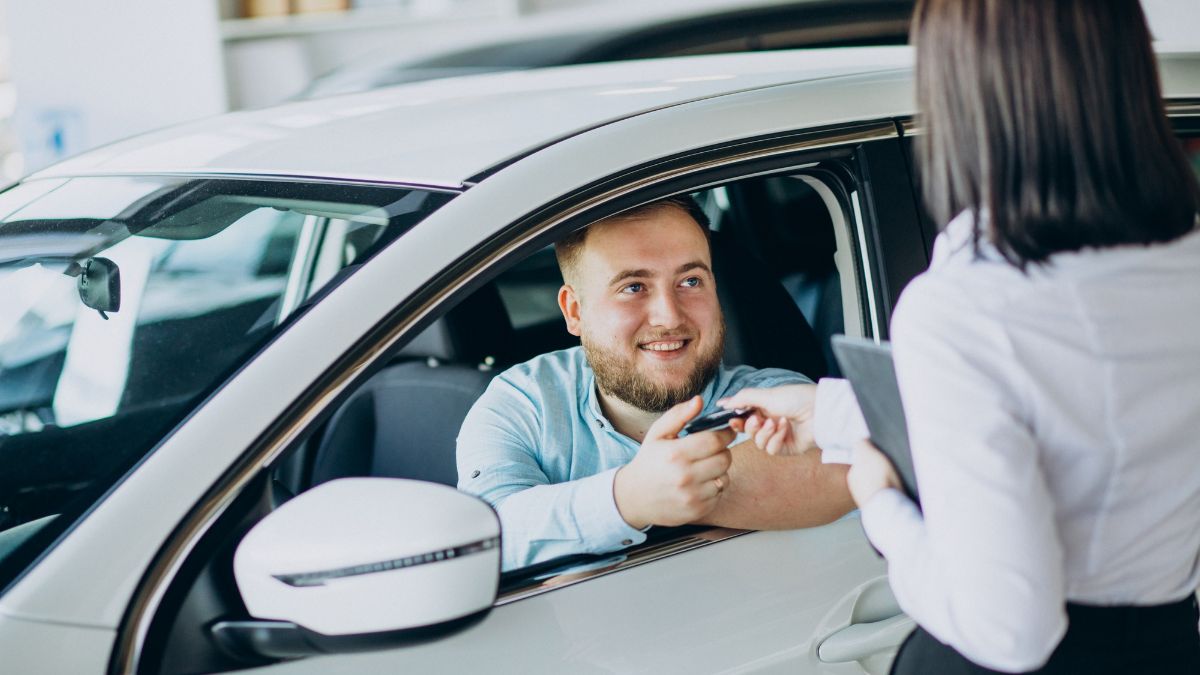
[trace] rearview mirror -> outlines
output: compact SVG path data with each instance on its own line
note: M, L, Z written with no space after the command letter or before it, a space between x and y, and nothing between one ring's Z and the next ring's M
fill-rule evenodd
M221 621L211 628L218 643L234 656L278 659L389 647L440 638L481 621L495 602L500 572L500 522L494 511L483 501L441 484L390 478L345 478L325 483L291 499L257 523L240 542L233 560L235 582L253 621Z
M94 257L83 261L77 269L81 269L77 278L77 288L81 302L86 306L99 312L102 318L107 319L106 312L117 312L120 308L120 278L119 269L115 262L106 258Z

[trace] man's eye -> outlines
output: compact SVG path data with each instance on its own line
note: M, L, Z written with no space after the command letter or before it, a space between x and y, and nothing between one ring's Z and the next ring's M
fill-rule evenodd
M644 288L644 284L640 283L632 283L623 287L621 290L622 293L628 293L633 294L640 293Z
M686 279L680 284L687 287L696 287L701 285L701 278L694 276Z

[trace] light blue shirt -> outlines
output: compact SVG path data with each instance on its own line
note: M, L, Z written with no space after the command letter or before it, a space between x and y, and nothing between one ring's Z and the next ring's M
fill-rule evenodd
M567 554L609 552L645 541L645 533L629 526L619 514L613 495L613 481L617 469L630 461L640 448L639 443L615 430L601 411L593 373L580 346L542 355L497 375L466 416L457 439L458 489L481 497L498 510L502 525L503 570L514 569ZM767 387L811 381L792 371L741 366L731 369L721 368L702 393L705 413L716 410L715 401L746 387Z

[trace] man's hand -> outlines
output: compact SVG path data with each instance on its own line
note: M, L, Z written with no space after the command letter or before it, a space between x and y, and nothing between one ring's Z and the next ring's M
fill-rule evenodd
M753 408L754 412L744 420L735 420L730 424L736 431L745 431L753 440L757 447L773 455L799 455L816 447L812 429L816 391L816 384L795 384L768 388L747 388L717 403L725 408Z
M676 526L692 522L708 514L716 505L721 492L728 483L727 474L732 458L727 447L735 437L734 431L727 429L690 434L684 438L676 438L684 425L702 410L703 401L697 396L668 410L651 426L639 451L632 461L617 471L614 481L614 497L621 516L632 528L642 529L650 525Z

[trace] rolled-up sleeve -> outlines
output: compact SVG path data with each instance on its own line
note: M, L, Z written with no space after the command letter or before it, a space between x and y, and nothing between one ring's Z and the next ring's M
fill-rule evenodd
M816 444L822 450L822 462L850 464L852 458L853 448L856 443L870 435L848 380L836 378L823 378L818 382L814 404L813 436Z
M539 410L534 402L512 384L498 376L470 410L460 430L457 442L458 489L481 497L496 509L501 519L503 569L509 570L567 554L608 552L645 541L646 534L628 525L617 510L612 488L616 469L572 481L552 484L539 464Z

